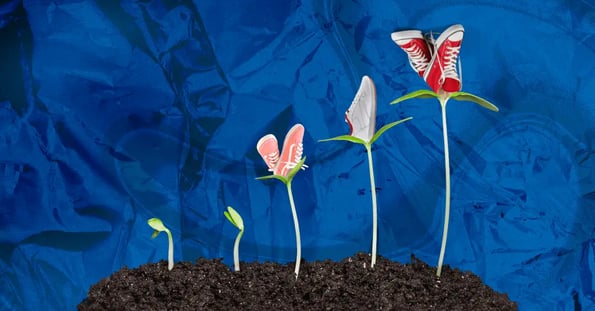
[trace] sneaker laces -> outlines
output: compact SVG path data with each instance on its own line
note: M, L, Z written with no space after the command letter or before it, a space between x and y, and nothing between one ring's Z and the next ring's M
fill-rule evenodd
M293 162L290 158L290 161L286 163L285 162L286 166L290 171L292 169L301 161L303 152L303 145L304 144L300 143L296 145L296 153L295 151ZM302 164L301 170L305 170L308 166L306 164Z
M266 155L266 159L270 161L267 162L270 162L271 166L272 167L268 169L268 171L273 172L276 165L279 160L279 154L277 150Z
M447 46L446 48L444 60L444 65L443 78L450 78L454 79L459 80L459 77L457 73L457 69L456 65L457 63L457 59L460 50L460 46L455 47L451 46Z
M405 49L405 50L409 56L409 58L411 65L417 72L424 71L427 69L428 65L428 61L424 55L423 50L417 45L413 45L411 46Z

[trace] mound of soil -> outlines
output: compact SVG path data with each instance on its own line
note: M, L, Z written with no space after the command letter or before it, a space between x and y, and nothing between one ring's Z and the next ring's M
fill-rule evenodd
M507 295L496 292L484 284L477 275L444 266L440 279L435 276L435 268L431 267L412 256L410 264L400 264L379 256L374 268L370 269L370 255L359 253L340 262L328 261L302 262L298 279L294 278L294 264L283 265L276 263L241 263L241 271L234 272L219 259L200 259L194 264L187 262L177 262L172 271L168 271L166 262L146 264L136 269L124 268L91 287L87 298L78 305L78 310L299 310L503 310L517 310L517 304L509 300Z

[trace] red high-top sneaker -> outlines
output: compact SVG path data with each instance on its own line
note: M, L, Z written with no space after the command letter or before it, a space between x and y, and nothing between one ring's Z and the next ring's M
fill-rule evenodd
M391 35L391 39L407 53L410 65L422 78L427 71L427 69L432 56L425 40L420 30L406 30L404 31L393 32Z
M461 83L456 66L458 57L464 34L464 29L462 25L458 24L449 27L441 34L435 42L435 52L424 75L424 79L433 91L438 93L440 89L446 92L456 92L461 90Z

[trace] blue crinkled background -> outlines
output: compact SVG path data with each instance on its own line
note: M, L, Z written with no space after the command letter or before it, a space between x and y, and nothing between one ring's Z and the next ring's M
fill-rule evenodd
M247 228L240 247L240 259L288 262L295 259L295 239L285 187L279 182L254 180L268 171L254 148L258 138L271 132L281 139L292 125L299 122L305 125L304 147L309 169L296 175L293 186L301 227L304 259L341 258L370 249L371 221L369 182L364 148L344 142L316 143L320 139L348 133L342 115L350 105L362 75L369 75L378 86L378 126L412 115L415 119L388 131L374 147L379 210L379 254L406 263L411 253L434 265L437 261L441 238L444 196L443 154L439 105L433 100L413 100L391 107L391 99L426 86L408 65L405 54L389 39L392 31L411 28L439 31L456 22L466 26L461 56L464 90L487 98L502 109L497 114L466 102L451 102L448 107L452 176L452 216L445 263L476 273L491 287L506 293L525 310L587 310L595 308L595 213L594 147L595 143L595 4L587 0L467 1L230 0L226 1L8 1L0 6L0 310L74 310L91 285L127 264L130 268L165 258L166 238L151 240L147 217L160 217L174 231L176 259L192 261L201 256L222 257L229 265L236 231L222 216L229 204L242 214Z

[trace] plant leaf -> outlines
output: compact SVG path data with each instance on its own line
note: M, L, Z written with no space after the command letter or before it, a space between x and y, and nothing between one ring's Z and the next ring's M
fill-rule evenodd
M227 206L227 211L223 211L228 220L236 227L240 230L244 230L244 227L243 220L239 213L234 209L231 206Z
M228 211L224 211L224 215L230 223L236 227L237 227L237 225L232 218Z
M277 179L284 183L287 183L287 179L285 177L277 175L271 174L273 175L269 175L255 178L258 180L276 179Z
M152 218L147 221L147 222L149 226L155 230L160 232L163 231L167 231L167 229L159 218Z
M492 111L499 111L498 107L493 104L485 99L470 93L464 92L455 92L450 95L450 98L454 99L458 101L469 101L477 104Z
M397 121L387 124L380 128L374 135L371 139L369 143L369 145L371 145L385 132L389 129L397 125L410 120L413 118L411 117L407 117L407 118Z
M297 173L300 170L306 159L306 157L303 157L296 165L295 167L291 169L287 176L287 182L290 182Z
M282 176L273 174L274 175L269 175L255 178L258 180L275 179L281 180L280 181L287 185L298 171L300 170L305 161L306 157L303 157L301 161L297 163L295 167L291 169L287 176L287 177Z
M424 89L420 90L418 90L407 94L400 97L392 101L390 104L396 104L409 99L416 98L436 98L440 97L434 92L430 90Z
M154 231L151 236L152 239L156 238L159 234L161 231L155 230Z
M343 135L339 136L331 138L319 140L319 142L338 141L348 141L354 143L362 144L366 144L367 143L363 140L357 137L349 135Z

